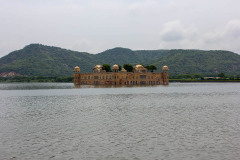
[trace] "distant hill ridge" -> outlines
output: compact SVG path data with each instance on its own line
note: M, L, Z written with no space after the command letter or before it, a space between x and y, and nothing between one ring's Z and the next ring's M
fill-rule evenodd
M134 51L130 49L117 47L97 54L92 54L85 52L80 52L64 49L57 47L47 46L39 44L30 44L22 49L14 51L5 56L0 59L0 76L14 75L37 76L66 76L73 75L73 68L77 65L81 67L81 72L92 72L92 68L97 64L104 64L106 63L111 65L116 64L131 64L156 65L158 69L157 71L161 71L162 66L165 65L169 66L170 75L183 74L190 74L199 73L205 75L215 75L222 72L226 74L240 75L240 55L229 51L215 50L210 51L196 50L195 49L191 50L176 49L172 50L138 50Z

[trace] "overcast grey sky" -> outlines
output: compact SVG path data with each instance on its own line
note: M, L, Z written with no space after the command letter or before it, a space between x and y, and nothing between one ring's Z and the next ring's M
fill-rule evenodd
M119 47L126 47L134 50L145 49L180 49L229 50L240 54L240 0L39 0L0 0L0 58L12 51L20 49L31 43L37 43L65 48L78 51L86 51L90 53L98 53L110 48Z

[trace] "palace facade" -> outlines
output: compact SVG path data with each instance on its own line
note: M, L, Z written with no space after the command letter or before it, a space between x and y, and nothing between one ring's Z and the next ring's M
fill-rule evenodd
M80 73L80 69L77 65L74 69L74 84L79 85L168 85L169 81L168 68L167 66L163 66L162 71L161 73L153 72L148 72L146 68L145 68L141 65L136 65L133 70L133 72L127 72L123 67L121 71L119 71L119 66L115 64L112 68L112 72L107 72L103 70L101 65L96 65L93 69L93 73Z

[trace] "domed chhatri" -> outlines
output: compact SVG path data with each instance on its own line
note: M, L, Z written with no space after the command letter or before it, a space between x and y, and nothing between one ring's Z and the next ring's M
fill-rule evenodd
M114 66L113 64L112 71L116 73L119 71L119 67L116 63Z
M162 71L168 71L168 66L164 65L166 66L163 66Z
M121 71L123 72L127 72L127 70L123 68L122 69Z
M93 70L94 73L98 73L103 71L102 68L102 66L100 65L96 65L93 69Z
M112 69L115 70L119 70L119 66L116 64L114 65L113 65Z
M74 69L74 83L77 85L168 85L169 79L168 71L168 67L163 65L162 72L148 72L148 69L143 66L144 65L139 64L134 67L132 72L128 72L123 67L121 72L119 72L119 65L116 64L112 66L112 72L106 72L101 65L96 65L93 69L93 73L80 73L80 69L77 65Z
M98 64L94 67L98 68L102 68L103 67L99 64Z
M93 68L102 68L102 66L101 65L97 65Z
M140 64L139 64L134 67L136 68L142 68L144 67Z
M135 66L134 69L134 73L143 73L147 72L147 68L143 67L143 66L139 64Z
M80 72L80 68L77 66L74 68L74 72Z

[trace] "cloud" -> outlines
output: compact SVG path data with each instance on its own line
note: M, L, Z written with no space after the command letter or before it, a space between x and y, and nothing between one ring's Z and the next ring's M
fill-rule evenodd
M225 29L225 35L227 35L233 38L234 39L236 39L240 37L240 20L232 20L231 22L230 20Z
M183 24L178 20L176 21L168 22L165 24L164 24L162 29L160 33L160 35L163 41L167 42L176 41L180 41L187 38L191 38L196 34L197 30L194 26L183 26Z
M1 22L0 39L0 57L14 50L19 49L30 43L42 43L46 45L52 45L64 48L97 53L116 46L127 47L133 49L160 49L183 48L206 49L226 49L240 53L240 47L237 43L240 35L239 28L240 12L239 8L240 0L231 0L227 1L223 0L180 0L102 0L50 0L35 1L29 0L14 0L8 1L4 0L0 0L0 18Z
M205 32L200 30L201 29L194 25L187 26L189 25L184 25L181 21L177 20L178 21L173 21L165 23L162 28L159 35L160 39L159 47L162 48L166 48L170 49L174 48L189 49L202 49L225 50L236 51L234 52L240 53L240 49L239 45L240 39L240 20L231 20L227 22L224 26L220 27L217 29Z
M239 45L240 39L240 20L230 20L225 26L220 29L204 34L202 38L202 45L207 47L210 48L218 49L219 48L226 50L232 50L236 52L240 53L240 49Z
M159 36L160 36L160 43L159 47L162 48L170 48L168 49L175 48L189 48L193 47L193 41L197 41L197 37L199 32L197 28L193 25L186 26L182 24L182 22L178 20L174 21L168 22L162 26Z

